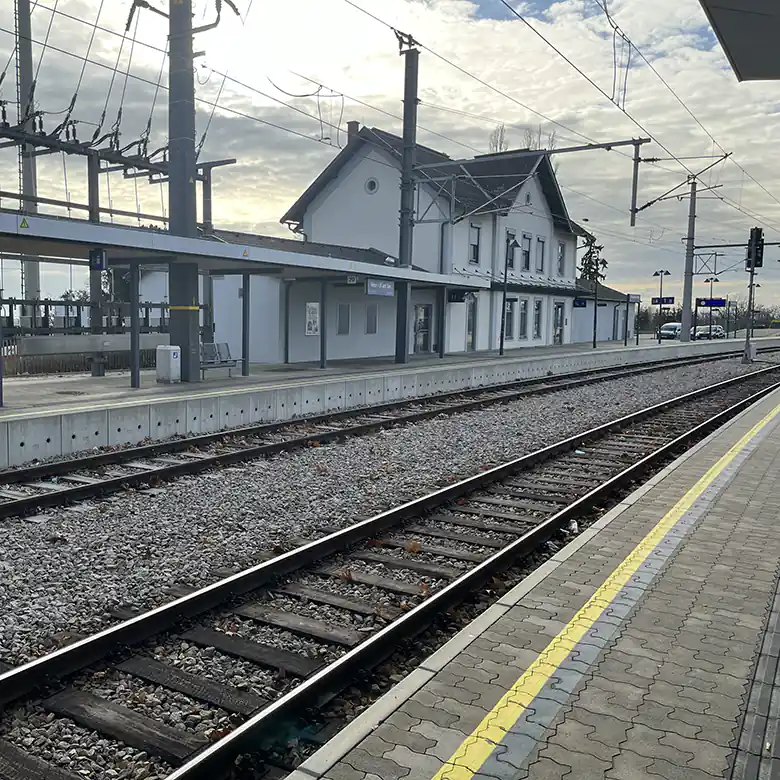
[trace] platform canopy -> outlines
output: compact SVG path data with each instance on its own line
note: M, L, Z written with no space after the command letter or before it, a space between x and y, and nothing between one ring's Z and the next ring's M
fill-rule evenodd
M185 238L160 230L91 223L86 221L0 211L0 253L40 257L43 262L65 262L87 265L91 248L106 249L110 265L126 266L131 263L162 266L178 262L196 263L202 273L246 273L267 275L286 280L331 279L336 282L348 275L354 275L409 282L416 285L477 289L490 287L490 280L484 277L433 273L421 269L397 267L397 260L376 250L322 244L217 230L213 237Z
M780 4L775 0L699 0L738 80L745 81L780 79Z

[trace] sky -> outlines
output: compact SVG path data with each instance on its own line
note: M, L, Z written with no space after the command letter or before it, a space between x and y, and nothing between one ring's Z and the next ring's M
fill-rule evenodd
M679 184L673 195L687 193L686 176L707 167L726 151L733 154L700 176L696 244L744 244L753 225L764 226L766 241L780 241L780 160L776 154L780 83L737 83L697 1L693 0L559 0L507 0L528 24L513 14L501 0L353 0L360 7L421 43L418 141L458 158L487 152L490 132L505 122L510 147L521 147L526 128L556 133L557 147L651 136L653 142L642 146L643 157L663 160L641 164L638 205L649 203ZM235 0L241 19L224 4L219 28L196 36L197 139L208 128L200 160L238 157L237 165L214 172L214 221L219 227L290 236L278 219L344 144L349 119L399 133L404 65L392 30L343 0ZM79 84L73 114L79 139L91 139L105 110L101 134L118 125L123 146L138 140L151 118L150 150L165 144L167 99L165 66L166 19L145 9L135 15L128 38L122 38L132 0L39 0L32 17L37 108L49 133L62 121ZM646 299L657 292L656 271L667 270L663 293L681 295L689 199L672 197L643 209L634 228L628 224L632 166L628 149L556 155L559 179L570 216L597 236L608 264L606 283ZM39 195L86 203L85 160L54 155L39 158ZM143 179L123 180L121 172L102 179L102 199L116 208L159 214L168 209L166 188ZM16 116L13 9L7 1L0 10L0 68L10 62L0 90L12 123ZM717 295L746 296L744 250L726 249L718 261ZM757 300L770 305L780 301L780 247L767 247ZM48 266L42 272L44 293L55 297L68 288L86 286L83 270ZM0 150L1 189L17 190L18 166L13 150ZM7 295L19 293L17 264L5 261L1 283ZM215 20L214 0L194 0L196 26ZM610 19L632 40L633 48L615 38ZM695 295L706 295L705 273L695 278ZM157 9L166 9L166 0L150 0ZM42 209L65 216L66 210Z

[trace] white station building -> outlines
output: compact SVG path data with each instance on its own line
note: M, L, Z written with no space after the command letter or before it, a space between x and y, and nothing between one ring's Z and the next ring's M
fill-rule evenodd
M586 233L570 219L548 156L536 153L513 157L511 152L459 161L418 144L416 164L422 167L417 184L412 269L418 278L412 282L409 351L415 354L439 354L498 349L501 335L501 306L506 275L505 349L569 343L576 339L573 328L577 238ZM367 263L377 266L378 276L348 273L342 278L267 274L251 276L250 363L306 362L318 360L324 327L328 359L392 356L395 351L396 307L393 283L386 272L398 266L400 180L402 139L384 131L350 122L348 143L281 218L299 238L283 239L216 230L214 240L264 249L333 258L342 268L345 260L365 270ZM241 354L242 276L214 273L203 279L203 301L213 288L214 340L229 343L233 355ZM141 276L141 300L163 300L167 290L166 272L146 268Z

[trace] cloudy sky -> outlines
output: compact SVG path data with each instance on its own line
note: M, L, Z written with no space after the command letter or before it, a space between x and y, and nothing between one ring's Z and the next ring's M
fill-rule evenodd
M701 187L715 187L699 199L698 244L742 243L754 223L764 225L766 241L780 240L780 161L775 154L780 84L737 84L696 0L609 0L608 14L634 44L629 64L627 43L616 40L602 0L512 2L518 12L606 93L606 97L498 0L355 0L356 4L421 42L419 142L460 157L487 151L489 135L498 122L506 123L510 146L522 146L525 127L556 132L559 146L581 143L585 137L602 143L649 135L656 141L643 147L645 158L701 158L642 165L639 205L684 182L688 173L700 171L725 149L733 157L701 176ZM238 157L239 164L215 174L215 222L220 226L286 235L278 219L343 144L348 119L399 132L403 78L402 65L393 31L341 0L236 0L242 19L224 7L221 27L197 37L198 139L212 117L200 159ZM40 0L33 12L34 61L38 76L36 102L49 132L62 120L80 81L73 114L80 139L91 138L105 109L101 133L110 132L123 106L119 128L123 145L138 139L152 117L150 149L164 144L167 92L154 89L161 72L165 84L166 20L146 10L137 15L130 29L137 42L122 38L132 0ZM595 151L558 156L560 180L571 216L598 236L609 264L607 283L648 297L656 290L653 271L669 269L668 290L680 294L688 202L673 197L643 211L635 228L629 227L631 160L617 152ZM85 203L85 164L81 159L52 156L39 159L39 194L61 199L67 190L72 201ZM168 199L163 187L113 174L110 180L112 206L159 214ZM0 10L0 68L11 61L0 91L15 119L13 13L7 1ZM720 284L720 294L744 295L746 278L737 249L718 258ZM772 303L780 291L779 248L768 248L758 301ZM43 272L44 293L56 296L70 285L68 268L49 268ZM17 189L18 171L12 150L0 150L1 189ZM196 25L214 18L214 0L195 0ZM2 286L18 293L18 271L6 261ZM447 63L445 58L486 83L488 87ZM698 295L706 293L702 275L694 288ZM83 273L74 271L74 286L83 286ZM108 182L103 178L103 202L108 203ZM165 0L150 0L162 10Z

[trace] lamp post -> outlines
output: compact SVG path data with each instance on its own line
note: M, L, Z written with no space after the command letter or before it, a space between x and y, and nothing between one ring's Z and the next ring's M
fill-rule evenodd
M708 334L710 341L712 338L712 320L713 314L712 312L713 308L711 303L713 296L713 284L719 282L719 279L716 277L710 277L705 279L705 283L709 283L710 286L709 291L710 306L709 307L709 334Z
M512 264L514 268L514 257L515 251L520 245L514 238L512 241L507 243L505 253L505 259L502 298L502 310L499 355L504 356L504 347L506 327L506 314L508 279L508 272L511 249Z
M663 310L663 277L671 275L669 271L664 269L660 269L654 272L653 277L659 277L659 313L658 336L658 343L661 344L661 333Z

